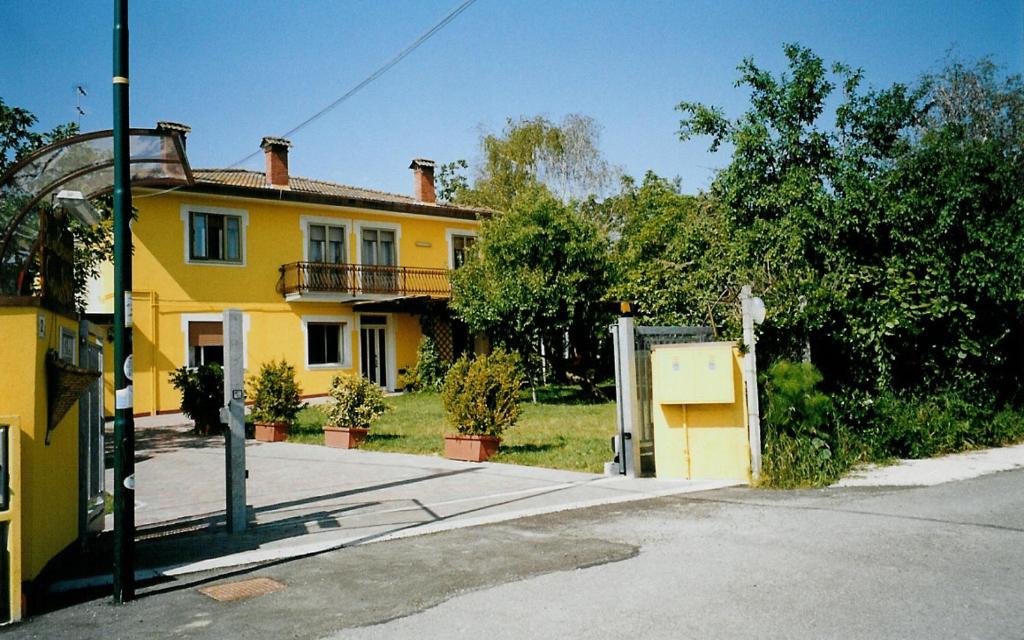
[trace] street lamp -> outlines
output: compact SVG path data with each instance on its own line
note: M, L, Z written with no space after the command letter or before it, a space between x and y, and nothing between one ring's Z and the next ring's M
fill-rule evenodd
M62 190L55 197L55 202L61 206L64 210L70 212L80 221L88 226L94 226L100 222L100 218L99 214L96 210L83 195L80 191Z

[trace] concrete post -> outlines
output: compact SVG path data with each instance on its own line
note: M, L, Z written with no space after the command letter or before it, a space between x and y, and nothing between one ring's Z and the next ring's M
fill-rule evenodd
M243 318L240 310L230 308L223 313L224 355L224 400L225 408L221 415L227 424L225 457L227 527L230 533L244 532L247 525L246 494L244 388Z
M640 416L637 391L634 318L630 316L619 317L616 329L617 354L616 375L618 383L619 417L620 426L619 443L621 473L631 478L640 477L640 451L639 446Z
M743 340L747 350L743 360L743 370L747 404L749 436L751 452L751 465L752 477L755 481L759 478L761 471L761 437L755 344L752 289L751 285L744 285L741 290L740 297L742 313L742 320Z

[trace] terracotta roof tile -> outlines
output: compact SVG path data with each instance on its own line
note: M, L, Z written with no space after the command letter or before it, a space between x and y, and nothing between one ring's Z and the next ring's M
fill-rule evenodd
M410 196L385 192L294 176L289 177L289 190L316 194L385 202L429 204L419 202ZM266 183L265 173L240 169L193 169L193 174L196 182L225 185L247 188L277 190Z

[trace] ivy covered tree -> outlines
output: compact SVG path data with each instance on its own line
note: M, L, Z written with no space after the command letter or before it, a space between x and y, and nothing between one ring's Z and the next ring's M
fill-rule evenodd
M956 63L912 86L896 84L881 90L864 89L862 72L838 63L830 68L806 47L787 45L788 72L776 76L748 59L741 64L738 84L751 90L750 106L742 116L729 120L720 109L693 102L681 103L680 137L709 136L712 151L727 143L734 149L731 163L716 176L710 195L723 210L727 248L709 246L702 259L727 259L722 267L735 281L752 280L770 309L762 343L772 358L799 356L807 344L828 382L868 389L933 392L945 389L984 390L991 401L1020 400L1022 374L1012 364L1020 359L1024 292L1021 137L1024 94L1019 77L1002 79L987 60L972 66ZM827 113L837 86L842 92L835 111Z

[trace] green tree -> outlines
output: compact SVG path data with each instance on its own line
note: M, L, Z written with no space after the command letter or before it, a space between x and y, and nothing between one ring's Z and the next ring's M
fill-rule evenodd
M624 180L622 192L601 202L605 220L612 220L619 237L613 249L615 283L612 289L613 298L638 302L641 320L646 323L666 325L710 325L725 335L737 334L739 317L734 303L737 283L744 281L738 269L742 263L733 253L736 249L729 232L730 227L721 207L710 197L681 195L679 183L667 180L649 172L638 186L630 180Z
M600 129L594 120L586 116L570 114L557 124L543 117L508 119L501 134L485 134L480 141L482 160L471 188L458 188L454 195L458 203L488 207L500 211L508 210L518 195L542 186L562 200L583 199L592 194L601 194L611 183L615 170L603 157L599 149Z
M1022 355L1024 221L1021 213L1023 92L1019 77L1001 79L989 61L968 65L956 62L913 86L895 84L882 90L862 89L863 74L842 64L827 66L808 49L787 44L788 72L776 76L746 59L737 82L751 91L749 110L732 121L716 108L692 102L681 103L680 137L710 136L712 150L727 144L735 148L729 165L716 176L710 194L723 209L731 250L720 253L729 263L725 271L753 281L770 310L761 341L768 359L797 356L808 341L826 382L878 390L937 392L948 387L983 392L978 401L1020 400L1022 375L1016 363ZM841 99L829 99L838 86Z
M575 206L562 203L541 187L517 195L507 213L484 221L478 240L467 262L454 273L452 307L473 331L485 331L499 343L518 353L535 381L540 363L542 345L546 362L558 377L570 375L592 388L601 342L608 317L602 302L609 285L607 238L599 226L581 215Z

